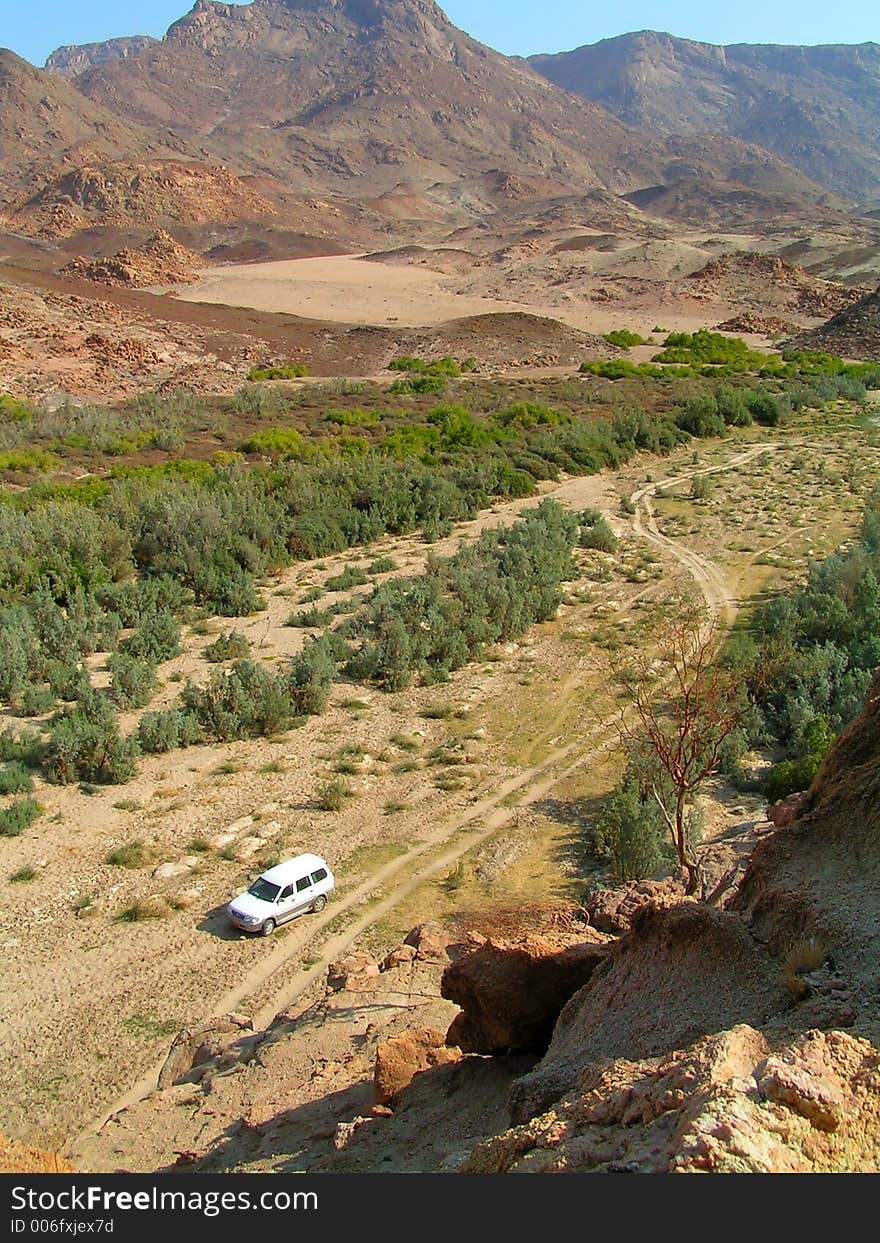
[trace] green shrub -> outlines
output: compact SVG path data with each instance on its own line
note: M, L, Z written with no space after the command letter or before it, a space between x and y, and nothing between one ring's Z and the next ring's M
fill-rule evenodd
M619 329L604 334L604 339L611 344L624 349L628 349L638 346L643 345L647 343L646 339L639 334L626 329Z
M242 452L249 454L263 454L273 456L308 456L309 450L308 443L299 432L292 428L278 427L256 432L241 445Z
M621 882L640 881L652 876L664 863L667 852L665 841L666 829L661 810L653 797L643 795L637 782L628 778L621 786L605 799L595 828L594 847L597 854L610 862L615 878Z
M111 673L110 695L115 704L122 710L128 710L144 707L149 701L158 685L154 666L146 661L132 656L125 652L112 654L107 663Z
M189 683L182 693L180 702L182 711L191 714L197 721L205 738L220 741L228 741L273 735L289 725L297 713L284 677L274 675L264 667L250 660L236 661L228 670L217 671L206 686L199 687Z
M33 788L33 777L30 771L20 762L13 762L0 767L0 795L6 795L24 792L31 792Z
M146 713L138 724L137 738L140 749L145 753L161 754L199 743L203 738L202 728L194 714L183 712L177 709Z
M27 473L44 473L55 469L59 464L59 459L57 455L49 451L37 448L26 448L0 451L0 473L4 474Z
M323 782L316 791L317 800L320 807L326 811L337 812L343 809L350 798L354 797L354 792L346 782L338 778L334 778Z
M347 410L330 410L324 416L325 421L340 426L351 427L370 426L377 425L382 419L378 412L356 408Z
M250 655L250 644L244 634L234 630L221 636L205 648L203 653L206 659L213 663L221 663L226 661L244 659Z
M132 870L144 867L150 861L150 854L142 840L137 840L125 844L110 851L104 860L108 865Z
M286 677L286 687L297 715L306 716L320 714L326 709L330 688L337 674L337 663L349 656L349 648L338 636L328 635L312 641L292 662Z
M21 711L24 716L31 717L42 716L54 710L56 703L56 697L49 687L31 684L26 687L21 696Z
M36 821L44 810L38 802L31 798L24 798L16 801L0 812L0 837L16 837L20 835Z
M707 501L711 499L714 494L715 488L715 483L711 476L705 475L697 475L693 477L691 485L691 498L698 501Z
M309 371L303 364L288 364L275 366L253 368L248 375L249 381L256 383L274 380L288 380L306 377Z
M91 689L91 685L88 674L83 668L78 665L57 660L48 660L45 665L45 672L50 692L56 699L71 703Z
M107 700L92 690L77 702L75 706L57 715L53 720L44 756L44 769L49 780L63 785L82 781L100 784L122 784L136 775L139 748L133 739L125 739L120 734L117 720Z
M404 395L437 394L443 392L446 386L446 379L441 375L435 375L425 374L397 380L389 387L389 393L393 395Z
M294 612L289 615L285 624L289 627L305 629L310 628L324 628L332 622L332 614L327 610L313 608L305 611Z
M365 585L369 582L369 577L364 567L349 565L339 575L328 578L324 585L327 592L338 592Z
M120 652L132 659L139 660L155 666L173 658L181 652L181 624L169 609L160 609L143 617L140 628L120 644Z
M372 576L379 575L392 572L398 568L397 562L392 557L378 557L368 566L366 571L367 575Z
M602 513L594 508L585 511L579 515L580 530L579 541L580 548L594 549L609 553L616 551L619 547L619 540Z
M43 753L43 743L40 735L33 730L23 730L19 731L9 728L0 730L0 761L19 763L29 767L38 767L41 762Z

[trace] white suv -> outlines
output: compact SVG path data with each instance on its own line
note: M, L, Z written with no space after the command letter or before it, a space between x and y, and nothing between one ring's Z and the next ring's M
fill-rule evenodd
M247 891L228 904L227 913L232 924L242 930L268 936L272 934L277 926L309 911L320 912L326 905L328 896L335 888L334 877L327 863L317 855L304 854L271 869L262 874Z

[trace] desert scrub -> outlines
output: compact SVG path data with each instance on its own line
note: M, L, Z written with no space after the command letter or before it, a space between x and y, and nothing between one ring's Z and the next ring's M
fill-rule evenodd
M305 629L310 628L324 628L331 623L333 616L328 610L313 608L308 610L296 611L289 615L285 624L289 627Z
M150 859L150 853L142 840L135 840L122 845L114 849L107 854L105 861L108 865L128 869L138 869L146 866Z
M343 809L349 800L354 797L354 791L348 783L338 778L334 778L321 783L316 790L316 799L320 808L329 812L337 812Z
M5 795L21 793L30 793L34 786L32 773L19 761L0 766L0 795Z
M328 578L325 583L325 590L329 592L338 592L365 585L369 582L369 575L362 566L347 566L341 574Z
M30 684L22 691L20 706L22 715L29 717L36 717L46 715L54 710L57 702L55 695L48 686Z
M288 380L308 377L308 368L301 364L287 364L282 365L253 368L249 373L248 380L254 383L259 383L274 380Z
M145 753L161 754L196 744L203 740L203 732L198 720L194 714L175 709L144 714L138 726L137 739L140 749Z
M592 549L610 553L615 552L619 547L619 540L601 512L596 509L588 509L579 515L580 532L579 537L579 546L586 549Z
M0 811L0 837L16 837L20 835L36 821L43 812L43 808L34 798L22 798L14 802L8 807Z
M113 654L107 661L111 674L110 696L122 711L144 707L149 701L158 685L154 666L147 661L128 655L125 651Z
M9 876L9 883L14 884L27 883L35 879L37 873L35 868L29 865L25 865Z
M246 637L240 632L234 630L221 636L205 648L203 653L206 659L213 663L221 663L226 661L244 659L250 655L250 644Z

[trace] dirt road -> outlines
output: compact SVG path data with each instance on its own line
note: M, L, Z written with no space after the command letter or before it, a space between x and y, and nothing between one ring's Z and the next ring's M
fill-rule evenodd
M254 1014L255 1027L261 1028L310 989L353 942L431 878L450 869L468 852L516 819L517 813L544 798L561 780L618 743L612 720L601 720L588 732L550 752L542 762L519 772L460 814L442 821L425 839L377 870L319 916L297 928L259 961L211 1007L214 1015L247 1008L248 999L263 990L292 959L308 956L310 965L293 986L280 985ZM768 448L764 442L730 458L720 465L698 468L646 486L633 494L635 533L681 565L696 583L708 606L714 626L730 624L736 611L736 602L720 570L713 562L661 535L650 500L658 489L675 486L698 476L717 473L744 465ZM109 1118L144 1098L154 1089L161 1060L86 1128L79 1140L100 1129ZM589 486L595 500L595 480L572 479L544 494L581 509ZM478 527L512 520L524 505L520 501L478 521Z

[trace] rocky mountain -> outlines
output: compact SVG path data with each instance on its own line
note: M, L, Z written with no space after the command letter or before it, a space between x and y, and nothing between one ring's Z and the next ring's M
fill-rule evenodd
M493 209L515 185L517 196L548 200L601 187L620 194L691 177L715 185L751 186L760 204L775 193L770 210L778 215L780 194L799 211L831 204L814 183L771 154L725 134L694 145L633 130L602 107L559 90L525 64L489 50L453 26L433 0L256 0L246 7L199 0L191 12L171 27L163 40L124 58L89 53L93 65L74 79L85 96L133 124L174 130L237 172L272 177L300 194L335 194L358 201L394 220L462 221Z
M836 193L865 202L876 202L880 194L880 43L810 47L763 45L713 46L649 30L606 40L565 53L531 57L529 63L553 83L606 106L627 124L662 134L692 136L724 133L766 148Z
M110 63L127 58L140 52L159 41L150 36L129 36L101 42L81 45L69 45L60 47L47 59L44 68L48 71L70 79L98 65Z
M49 171L77 168L90 161L142 156L165 158L187 152L186 144L162 127L149 131L119 117L63 79L36 68L9 51L0 49L0 209L43 182Z

